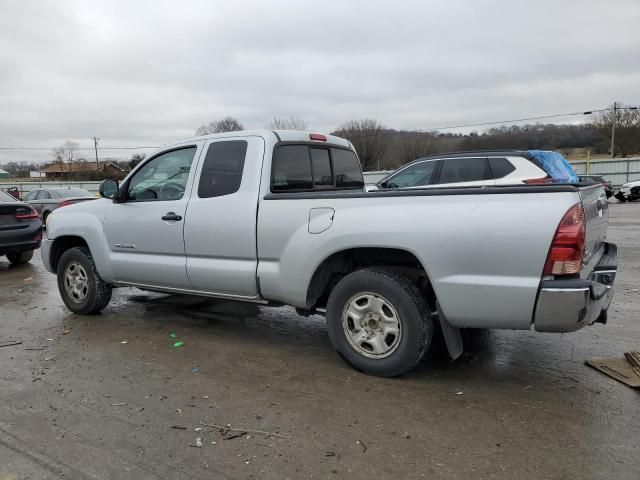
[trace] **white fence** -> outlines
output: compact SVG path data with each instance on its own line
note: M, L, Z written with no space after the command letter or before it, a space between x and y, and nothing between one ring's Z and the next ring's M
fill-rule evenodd
M33 190L44 188L81 188L97 195L100 183L100 181L86 181L82 182L62 181L42 181L20 182L13 182L9 179L2 179L0 182L0 188L6 189L15 187L19 189L21 198Z
M597 175L604 175L607 179L611 181L614 186L619 186L625 183L632 181L640 180L640 158L632 158L611 160L585 161L574 161L570 162L577 174L582 175L588 174Z

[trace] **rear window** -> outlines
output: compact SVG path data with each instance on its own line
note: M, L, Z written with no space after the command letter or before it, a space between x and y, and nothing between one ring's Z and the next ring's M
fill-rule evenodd
M65 189L63 190L59 190L55 191L57 196L63 198L85 197L94 196L86 190L82 189ZM46 197L38 197L39 199L44 198L50 198L50 196Z
M0 202L14 202L18 201L15 197L1 190L0 191Z
M319 147L304 145L283 145L275 149L272 170L272 192L279 192L335 189L363 189L364 182L359 162L354 152L350 150L332 147Z
M511 173L516 169L514 165L509 162L507 158L493 158L489 157L489 162L492 174L494 179L499 179L504 177Z
M442 160L442 167L438 184L456 183L478 181L490 179L491 175L486 158L452 158Z

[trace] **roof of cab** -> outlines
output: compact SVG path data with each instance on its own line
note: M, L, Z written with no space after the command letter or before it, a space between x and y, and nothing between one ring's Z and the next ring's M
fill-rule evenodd
M346 147L353 148L350 142L342 138L336 136L325 134L320 134L326 137L326 141L311 140L310 135L318 132L289 130L276 130L261 129L257 130L248 130L227 132L190 137L174 143L181 143L198 140L206 140L220 138L240 137L251 136L260 136L266 138L270 136L280 142L309 142L316 143L320 145L327 143Z

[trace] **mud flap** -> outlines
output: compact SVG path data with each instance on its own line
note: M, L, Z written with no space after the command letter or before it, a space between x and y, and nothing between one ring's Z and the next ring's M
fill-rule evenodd
M463 352L463 342L460 328L450 325L446 320L442 312L439 304L437 304L438 312L437 314L439 319L443 335L448 352L452 360L456 360Z

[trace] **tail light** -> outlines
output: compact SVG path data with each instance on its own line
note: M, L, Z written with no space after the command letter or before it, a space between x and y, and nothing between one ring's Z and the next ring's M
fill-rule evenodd
M73 204L73 202L69 200L62 200L64 201L60 202L59 207L62 207L67 206Z
M568 210L562 219L558 227L552 242L545 264L543 274L546 275L571 275L578 274L582 267L582 262L584 253L586 232L584 211L581 203L577 203Z
M32 208L30 207L20 207L16 209L15 214L15 218L18 219L34 219L39 217L38 213Z

